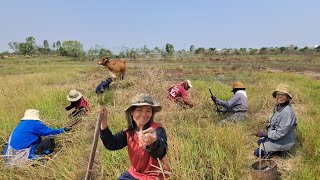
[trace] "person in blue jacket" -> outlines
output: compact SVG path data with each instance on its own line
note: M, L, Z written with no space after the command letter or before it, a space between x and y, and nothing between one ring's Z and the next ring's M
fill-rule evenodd
M110 84L113 82L112 78L108 77L110 78L107 78L107 79L103 81L97 86L95 91L97 95L104 93L104 92L106 89L109 90L111 89L109 88Z
M4 152L5 163L13 165L13 164L25 161L25 160L32 159L48 154L52 153L55 147L55 143L52 136L71 130L72 126L67 126L63 128L56 129L48 128L45 124L41 122L39 115L39 110L31 109L27 109L25 112L23 117L19 123L13 131L10 136ZM48 135L50 137L44 137Z

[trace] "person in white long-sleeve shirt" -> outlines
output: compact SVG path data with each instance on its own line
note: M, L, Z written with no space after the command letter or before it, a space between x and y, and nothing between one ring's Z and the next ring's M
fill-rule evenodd
M212 100L216 102L219 105L223 106L226 109L220 110L220 113L227 113L228 115L226 118L218 122L219 125L224 125L225 123L232 122L237 122L245 120L247 116L248 106L248 99L244 84L240 82L234 82L232 87L232 91L234 95L230 100L226 101L221 100L214 96L212 96Z

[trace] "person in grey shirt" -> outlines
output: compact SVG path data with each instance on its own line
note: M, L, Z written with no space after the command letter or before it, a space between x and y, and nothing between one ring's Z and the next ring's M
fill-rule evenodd
M254 134L255 135L260 138L257 143L261 146L255 150L254 154L256 157L270 155L274 155L281 154L282 152L290 150L295 143L296 136L295 129L297 124L297 120L290 103L290 99L293 99L288 89L288 86L284 84L279 84L272 95L276 100L276 104L273 110L273 113L270 119L267 127L267 131L260 131Z
M214 102L219 105L223 106L225 109L219 111L219 113L227 113L227 117L224 119L218 122L219 125L223 125L229 122L237 122L245 120L247 116L248 106L248 98L246 93L244 84L240 82L234 82L233 86L232 87L232 91L234 95L230 100L226 101L221 100L214 96L211 97Z

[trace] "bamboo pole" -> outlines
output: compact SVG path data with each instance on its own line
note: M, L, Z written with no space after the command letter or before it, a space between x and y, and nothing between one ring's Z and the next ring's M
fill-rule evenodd
M92 171L92 167L93 165L96 152L97 145L100 132L100 128L102 119L102 115L103 114L99 113L96 124L93 140L92 148L91 150L89 162L86 173L85 180L90 180L91 175Z

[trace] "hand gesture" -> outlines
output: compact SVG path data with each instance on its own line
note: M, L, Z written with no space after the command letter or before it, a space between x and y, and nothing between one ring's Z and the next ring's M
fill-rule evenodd
M139 141L139 145L142 149L146 149L146 146L148 146L153 143L157 140L157 137L155 129L154 129L150 127L150 128L147 129L142 131L139 131L138 134Z

